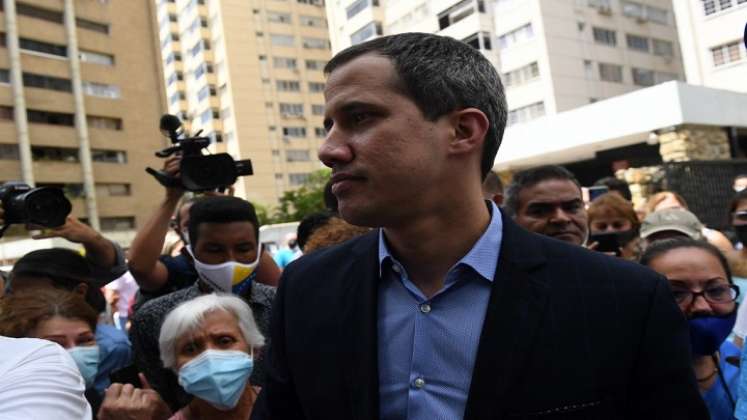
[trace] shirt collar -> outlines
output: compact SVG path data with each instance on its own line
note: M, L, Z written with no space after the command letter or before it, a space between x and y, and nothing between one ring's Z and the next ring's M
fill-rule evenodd
M502 238L502 216L495 203L489 200L491 213L491 220L488 226L482 235L467 254L454 265L450 271L461 265L469 266L484 278L489 281L493 282L499 256ZM379 277L383 272L384 264L388 261L395 262L396 260L390 252L385 238L383 229L379 229L379 244L378 248L379 266Z

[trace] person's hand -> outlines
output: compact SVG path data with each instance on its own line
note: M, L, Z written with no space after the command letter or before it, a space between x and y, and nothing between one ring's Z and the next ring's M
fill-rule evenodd
M98 413L98 419L103 420L166 420L172 416L171 410L156 391L151 388L144 375L140 372L139 376L144 388L136 388L130 384L113 383L106 391L105 396Z
M182 157L180 153L177 153L167 158L164 162L163 172L164 172L168 175L176 178L180 178L180 166ZM172 200L178 200L184 194L184 190L181 188L166 188L166 195L167 199Z
M32 236L33 239L43 239L55 237L59 237L64 238L71 242L83 244L91 243L99 239L100 234L95 230L86 224L80 221L76 218L72 216L68 216L64 225L54 228L42 228L45 229L42 233ZM38 227L32 226L29 227L35 229Z

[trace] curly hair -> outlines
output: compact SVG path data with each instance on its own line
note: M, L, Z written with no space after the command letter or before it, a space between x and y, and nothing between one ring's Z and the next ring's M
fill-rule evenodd
M366 227L362 227L349 224L339 217L331 217L328 222L314 230L304 246L304 253L309 253L317 250L335 245L364 234L371 230Z
M83 297L77 293L60 289L34 289L9 294L0 299L0 335L14 338L27 337L41 322L57 316L65 318L82 320L90 327L92 332L96 331L97 315L91 306L87 304Z

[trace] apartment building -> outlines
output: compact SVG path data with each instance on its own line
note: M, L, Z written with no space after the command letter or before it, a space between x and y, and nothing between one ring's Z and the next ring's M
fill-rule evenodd
M452 37L463 41L482 51L493 64L497 65L497 55L494 51L494 21L490 0L414 0L410 1L396 0L332 0L327 2L327 12L330 23L330 36L333 53L383 34L393 34L407 32L426 32Z
M723 89L747 92L747 52L743 40L744 33L747 22L747 0L676 0L673 5L679 32L679 39L682 46L682 55L687 83Z
M500 53L500 70L506 89L509 106L509 126L546 115L553 114L671 80L683 80L680 50L670 0L499 0L495 5L497 40L497 48Z
M274 205L285 191L303 184L312 172L322 167L316 156L316 151L326 135L322 122L324 110L324 81L323 68L330 57L329 36L323 0L248 1L242 0L156 0L160 38L169 113L180 115L186 122L185 127L194 133L202 129L202 134L213 138L213 151L230 153L236 159L252 159L255 175L241 178L236 187L236 194L263 205Z
M155 32L155 8L150 0L107 1L77 0L5 0L0 3L0 165L0 181L24 181L31 185L61 187L73 204L73 214L105 232L130 231L143 224L156 203L144 197L157 197L162 189L144 170L147 165L161 165L152 152L163 145L157 130L159 117L165 107Z

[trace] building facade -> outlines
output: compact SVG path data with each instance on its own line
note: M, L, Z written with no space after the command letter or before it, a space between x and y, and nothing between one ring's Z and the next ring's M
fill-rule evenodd
M156 203L142 198L157 196L161 188L144 170L147 165L158 167L161 163L153 155L154 150L163 146L157 130L159 117L165 108L155 31L155 8L150 0L107 1L77 0L5 0L0 3L0 141L0 181L24 181L31 185L61 187L73 204L73 214L105 232L130 231L144 223Z
M747 92L747 84L745 80L747 73L747 52L743 40L744 33L747 22L747 0L674 0L674 10L678 27L686 78L688 83L723 89Z
M313 171L323 167L316 157L316 150L325 137L322 121L324 109L324 81L323 68L330 57L329 34L322 0L255 1L237 0L156 0L164 75L169 113L180 115L186 122L185 127L193 133L199 131L213 139L212 149L217 152L226 152L238 159L252 159L255 175L241 178L236 185L236 194L253 202L265 205L274 205L285 191L303 184Z
M497 46L500 57L500 69L506 89L509 106L509 125L525 122L541 116L553 114L671 80L683 80L680 51L670 0L501 0L496 3Z

